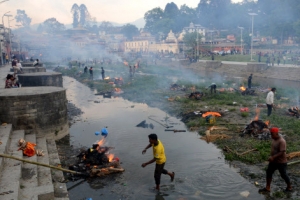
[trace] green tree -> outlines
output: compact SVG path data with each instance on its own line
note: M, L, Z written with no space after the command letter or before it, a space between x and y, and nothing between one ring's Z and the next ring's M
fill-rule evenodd
M80 23L82 27L84 27L89 19L90 19L90 15L86 6L84 5L86 4L81 4L78 9L79 9L80 15Z
M15 17L16 22L17 22L21 23L23 27L29 27L31 22L31 18L28 17L25 11L26 10L19 10L18 8L17 13L17 15Z
M200 40L201 42L201 34L200 34L196 32L191 32L193 33L186 33L183 38L183 42L184 44L188 49L187 54L189 54L189 56L194 58L196 57L197 43L197 38L199 43Z
M179 13L179 10L177 6L174 2L173 2L166 4L164 11L164 18L174 19L178 17Z
M73 24L72 22L73 28L74 28L78 27L79 23L79 7L76 3L74 4L73 5L71 9L71 13L73 14Z
M121 30L121 33L124 34L127 38L131 40L133 37L134 36L138 35L139 33L138 29L135 25L129 24L127 24L123 26Z
M65 28L64 24L61 23L56 20L56 18L50 18L46 20L42 23L44 24L40 24L38 28L38 31L45 32L49 34L56 34L64 30L65 30Z
M157 26L156 24L161 20L162 20L164 12L163 11L161 8L157 7L145 13L144 18L146 22L145 27L144 26L145 30L146 30L154 34L160 31Z

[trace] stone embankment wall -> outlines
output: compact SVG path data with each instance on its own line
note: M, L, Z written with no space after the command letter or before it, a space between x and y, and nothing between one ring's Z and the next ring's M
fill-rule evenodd
M49 135L53 136L53 133L57 140L62 137L69 133L69 126L67 116L67 107L66 90L62 88L56 87L29 87L25 88L21 88L11 89L0 89L0 121L13 124L13 128L16 130L23 129L28 133L35 133L39 135L45 136Z
M251 73L256 77L262 79L273 79L285 81L300 81L299 77L300 77L300 67L294 67L280 66L282 67L274 66L275 67L268 66L264 63L260 63L252 62L254 63L226 62L222 63L219 61L210 62L212 61L201 61L203 62L194 63L189 65L185 65L186 67L191 69L197 73L197 72L201 73L206 72L213 73L215 72L222 75L230 77L243 77L247 78Z
M46 72L46 68L42 67L28 67L24 68L24 66L22 69L23 73L31 73L42 72ZM14 72L13 67L12 69L11 67L10 72Z
M33 62L23 62L22 65L24 67L33 67ZM39 67L43 67L43 63L39 62L38 68Z
M63 87L63 82L62 75L61 73L53 72L39 72L35 73L31 73L19 74L18 77L19 81L22 85L22 87L44 86L50 86Z

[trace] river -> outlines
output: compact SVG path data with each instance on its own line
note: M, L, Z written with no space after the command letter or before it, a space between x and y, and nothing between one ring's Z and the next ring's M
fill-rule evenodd
M232 200L239 199L246 199L240 193L246 191L250 192L248 199L265 199L262 195L258 194L256 187L241 176L236 169L232 167L225 161L221 151L212 144L208 144L204 141L199 139L199 135L195 132L188 132L181 133L165 132L165 127L147 118L150 116L154 119L163 122L167 116L169 125L173 125L175 129L186 129L185 125L178 119L168 115L163 111L156 108L150 107L146 104L130 102L122 98L115 98L109 99L94 95L94 91L72 78L68 77L63 77L64 86L67 90L67 99L83 111L82 118L70 127L70 145L77 147L83 146L89 147L101 137L95 135L95 131L100 131L103 127L108 126L109 134L106 141L106 146L112 146L116 148L110 152L119 157L125 172L121 174L117 174L106 178L98 178L78 184L80 181L66 183L69 189L69 195L71 200L80 200L91 198L94 200L103 199L140 199L159 200L176 199L180 200L195 199L228 199ZM152 159L152 151L150 148L144 156L141 151L148 145L148 135L155 132L164 145L167 158L165 168L176 173L174 182L170 182L169 177L162 175L161 188L161 192L157 193L151 188L155 186L153 175L154 171L154 163L142 169L141 164ZM154 129L137 127L135 126L144 120L154 125ZM98 100L100 103L93 102Z

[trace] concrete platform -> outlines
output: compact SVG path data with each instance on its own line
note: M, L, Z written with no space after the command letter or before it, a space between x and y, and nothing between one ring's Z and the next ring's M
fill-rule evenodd
M56 133L57 139L64 136L69 133L69 129L67 115L67 106L66 91L64 88L56 87L21 87L23 88L4 89L0 89L0 121L12 124L14 129L22 129L26 130L26 133L38 133L44 136Z
M42 72L46 72L46 68L42 67L28 67L24 68L24 66L22 69L23 73L31 73ZM12 68L10 68L10 72L14 72L14 69Z
M57 72L39 72L35 73L31 73L19 74L18 77L19 82L22 84L22 87L26 87L45 86L50 86L63 87L63 83L62 74Z

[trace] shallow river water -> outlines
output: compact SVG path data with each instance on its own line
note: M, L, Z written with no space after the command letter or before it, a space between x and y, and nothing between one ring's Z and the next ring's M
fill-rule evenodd
M176 199L180 200L195 199L228 199L232 200L239 199L247 199L239 193L246 191L250 193L248 199L265 199L257 193L258 189L251 184L236 172L235 168L231 167L225 161L220 150L216 148L213 144L208 144L204 141L199 139L199 135L195 132L185 132L181 133L165 132L165 127L147 118L150 117L164 124L165 117L169 117L167 122L176 129L186 129L184 124L180 120L166 114L160 109L149 107L145 104L131 102L120 98L105 99L100 96L95 96L93 91L84 85L72 78L64 77L64 86L67 90L67 98L84 112L81 117L81 120L72 125L70 129L70 144L76 147L81 146L89 147L94 143L101 138L95 135L95 131L100 131L103 127L108 126L109 134L107 138L106 146L112 146L116 148L110 152L119 157L125 172L108 178L97 179L76 185L80 181L66 183L69 189L69 195L71 200L77 200L91 198L94 200L103 199L132 199L159 200ZM148 143L148 134L156 133L164 145L167 158L165 169L176 172L175 181L171 183L168 176L162 175L161 184L161 192L158 193L151 189L155 185L153 176L155 164L142 168L141 164L152 159L152 150L149 148L146 154L142 156L142 151ZM144 120L154 125L154 129L137 127L135 126ZM93 101L101 101L97 104Z

